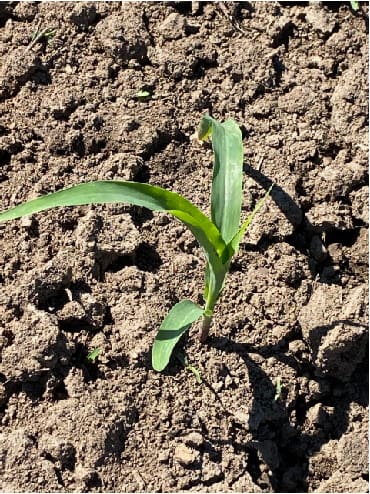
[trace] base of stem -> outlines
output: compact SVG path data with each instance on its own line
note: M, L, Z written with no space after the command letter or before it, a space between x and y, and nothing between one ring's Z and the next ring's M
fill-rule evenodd
M205 343L209 335L209 330L211 325L212 317L213 316L209 316L205 315L203 317L202 326L199 335L199 339L201 343Z

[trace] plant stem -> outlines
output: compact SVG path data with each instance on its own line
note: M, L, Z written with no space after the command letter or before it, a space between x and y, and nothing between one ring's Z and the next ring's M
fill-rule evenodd
M199 335L199 339L201 343L205 343L209 335L209 330L211 325L212 319L212 315L204 315L203 317L201 331L200 329Z
M227 274L230 262L226 262L228 263L223 264L222 269L215 273L213 273L211 278L211 272L207 267L206 276L206 287L204 296L205 300L204 315L203 314L202 326L199 332L199 341L204 344L209 335L210 326L212 322L213 312L218 299L223 288L225 278Z

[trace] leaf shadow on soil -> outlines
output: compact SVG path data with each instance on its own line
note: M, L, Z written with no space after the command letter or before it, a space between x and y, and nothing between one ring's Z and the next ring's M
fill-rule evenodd
M317 381L320 387L320 393L307 402L300 395L289 409L283 404L286 393L283 388L280 399L275 400L276 386L266 372L250 356L256 353L266 359L273 357L296 371L298 375L310 375L310 379L315 380L315 366L307 361L301 361L282 352L281 344L255 346L237 342L224 337L210 336L208 345L224 352L239 355L243 360L248 372L251 387L253 391L253 402L249 410L248 431L252 433L253 439L252 443L240 444L231 439L227 442L236 450L243 450L249 454L254 453L254 462L247 467L253 481L262 487L260 477L261 473L258 456L259 446L263 447L264 442L272 437L278 451L278 463L271 461L272 456L261 451L263 460L269 467L271 484L275 492L308 492L309 460L326 443L333 439L338 439L348 430L350 405L354 400L363 406L368 406L368 384L364 378L367 374L367 357L359 364L348 382L344 383L334 378L328 378L324 381L331 386L343 388L340 396L335 396L322 389L323 379ZM308 409L318 403L331 407L332 411L331 416L323 414L315 431L311 434L302 430ZM295 410L296 422L293 426L288 417ZM335 321L330 325L326 326L324 330L328 331L341 321ZM324 328L320 327L313 330L321 334ZM334 349L332 358L338 358ZM222 398L217 396L218 401L222 402ZM223 408L228 409L222 404Z
M284 240L294 247L302 254L308 258L308 266L311 273L314 276L320 275L320 282L326 284L340 284L340 280L337 273L333 268L333 261L328 253L326 259L321 262L314 262L309 253L309 244L317 229L308 219L301 208L283 188L258 170L245 163L243 166L243 171L266 191L273 185L270 196L280 210L294 227L294 232ZM334 235L337 233L342 237L337 239L337 243L346 244L347 239L346 235L346 231L331 229L328 233ZM326 266L326 276L321 276L322 268ZM304 240L302 243L302 236Z
M251 178L267 191L273 185L270 195L280 210L292 225L296 225L296 218L302 217L302 211L298 204L294 201L288 193L284 191L282 187L275 183L260 171L247 164L243 164L243 171Z

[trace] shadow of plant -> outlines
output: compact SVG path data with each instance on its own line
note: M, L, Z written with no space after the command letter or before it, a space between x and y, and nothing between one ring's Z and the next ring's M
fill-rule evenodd
M300 207L288 193L279 185L275 184L270 194L270 197L289 222L294 226L294 232L284 240L298 250L299 252L307 257L308 266L313 276L320 275L320 283L341 285L340 273L334 264L336 264L328 253L326 258L320 262L313 259L310 253L310 242L314 235L317 235L320 230L313 224L308 219ZM326 240L325 244L336 243L343 245L352 245L356 240L360 230L358 228L353 230L340 230L333 227L325 231ZM266 191L273 185L273 181L260 171L245 163L243 167L244 172Z
M299 361L294 357L282 352L280 345L269 345L257 347L214 336L210 338L209 345L225 352L239 355L246 365L253 394L253 402L249 409L248 431L253 435L253 441L245 444L236 443L232 440L228 441L235 450L243 450L249 454L253 451L259 451L263 460L270 469L269 480L275 492L307 492L308 488L309 460L328 440L340 438L346 431L350 420L348 416L351 402L355 401L364 406L368 406L368 398L366 378L367 372L366 358L358 367L346 385L332 377L318 380L320 391L307 403L298 396L293 406L287 407L284 403L284 387L279 400L275 400L276 386L266 372L253 360L252 355L257 354L265 358L274 357L300 374L310 375L310 379L315 380L315 366L307 360ZM307 410L320 401L331 407L330 423L326 423L324 429L320 427L311 434L302 430ZM247 466L254 482L264 487L256 458L254 464ZM266 443L271 443L277 450L279 461L271 460L272 456L265 449ZM336 396L327 392L327 386L337 388ZM321 416L322 421L328 420L328 416ZM295 423L292 422L292 411L295 416ZM338 388L343 390L338 397Z

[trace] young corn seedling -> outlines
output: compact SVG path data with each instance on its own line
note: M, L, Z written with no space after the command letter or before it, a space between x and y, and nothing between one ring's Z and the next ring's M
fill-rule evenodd
M204 343L208 336L215 305L221 294L232 257L238 252L240 242L254 216L267 197L270 191L257 204L244 223L239 227L242 201L242 181L243 149L241 131L235 122L230 119L221 123L206 114L201 121L198 133L199 139L204 140L211 135L214 155L214 161L211 197L211 220L188 200L178 194L153 185L128 181L99 181L83 183L31 200L6 211L0 213L0 221L8 221L55 207L113 203L127 203L148 208L155 211L165 211L170 213L186 225L191 231L203 249L206 260L204 298L205 303L202 307L190 300L183 300L173 306L159 328L152 350L152 365L155 370L162 371L167 365L176 344L184 333L198 319L203 318L200 336L200 340Z

